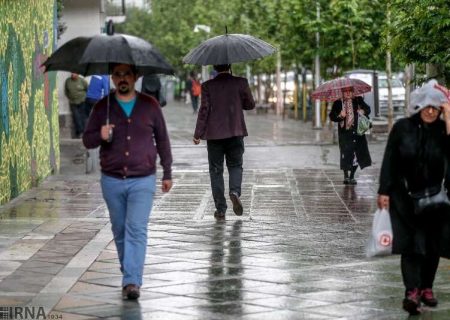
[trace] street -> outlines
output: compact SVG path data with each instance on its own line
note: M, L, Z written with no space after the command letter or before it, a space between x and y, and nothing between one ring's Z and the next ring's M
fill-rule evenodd
M189 104L171 103L163 109L171 138L174 161L173 169L174 187L168 194L161 194L159 181L149 225L144 284L138 302L121 300L121 274L106 209L98 182L98 173L85 175L84 150L79 140L63 141L61 147L61 172L0 208L0 261L0 306L43 306L46 311L65 320L102 318L117 319L407 319L408 315L400 308L404 292L398 256L367 259L364 249L375 210L379 171L385 144L384 140L368 139L373 166L356 172L357 186L343 185L343 175L339 168L339 153L337 145L333 143L333 129L327 125L321 130L314 130L309 123L249 112L246 117L249 134L246 140L242 197L244 216L236 217L229 206L225 222L216 222L213 216L214 208L210 187L205 142L195 147L191 141L196 119ZM417 319L450 319L450 262L441 260L434 289L440 302L437 308L426 310Z

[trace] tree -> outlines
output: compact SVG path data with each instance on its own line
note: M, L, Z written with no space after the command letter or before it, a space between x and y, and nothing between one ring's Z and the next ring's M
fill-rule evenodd
M127 19L125 23L115 27L117 31L141 37L156 46L172 65L178 74L184 73L183 66L181 59L188 51L197 40L195 36L192 32L193 28L191 20L184 13L190 11L191 5L186 1L166 0L164 1L152 1L152 11L148 12L135 8L131 8L127 13ZM174 17L183 17L185 18L174 21Z
M385 55L382 43L382 31L384 26L385 10L380 1L376 0L334 0L329 3L329 10L324 12L323 40L321 44L322 48L322 55L323 59L326 63L324 67L337 67L343 71L350 69L360 68L373 69L384 69Z
M430 64L435 66L435 74L428 73L428 76L438 78L443 82L450 84L450 48L448 40L450 37L450 12L448 4L448 0L392 0L392 51L396 54L406 63Z
M66 23L62 21L63 11L64 7L63 0L58 0L56 1L57 19L57 24L58 22L57 31L57 38L60 39L61 35L66 31L67 27Z

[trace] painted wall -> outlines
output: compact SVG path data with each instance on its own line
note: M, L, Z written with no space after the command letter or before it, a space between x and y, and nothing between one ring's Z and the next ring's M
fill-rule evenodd
M7 202L21 193L36 185L50 174L57 171L59 167L59 140L58 109L55 73L44 74L40 65L55 48L56 20L56 8L54 0L0 0L0 204Z

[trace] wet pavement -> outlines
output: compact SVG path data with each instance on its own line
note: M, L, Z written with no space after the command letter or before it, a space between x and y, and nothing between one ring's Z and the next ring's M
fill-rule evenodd
M364 248L376 204L377 178L385 142L372 140L369 146L375 165L357 173L358 186L342 185L342 174L338 167L338 148L333 142L333 129L313 130L310 124L289 119L281 120L272 115L247 114L247 122L250 135L246 140L242 202L244 206L244 215L237 218L229 208L225 222L216 222L213 217L214 207L210 191L205 145L193 146L191 141L195 119L188 105L174 104L164 108L173 146L174 160L174 187L169 194L157 193L149 226L149 236L144 281L139 302L121 300L119 265L106 210L99 187L98 174L85 175L84 151L79 141L62 141L61 174L50 177L38 188L33 189L0 208L0 320L6 306L42 307L56 319L241 319L408 319L407 314L400 309L403 293L398 256L373 259L364 258ZM434 289L441 302L437 308L424 310L423 315L412 319L450 319L450 265L447 260L441 260Z

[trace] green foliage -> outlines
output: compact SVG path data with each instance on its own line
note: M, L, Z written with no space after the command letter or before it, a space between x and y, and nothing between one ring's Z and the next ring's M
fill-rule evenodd
M323 17L324 19L321 45L324 48L321 53L322 59L325 63L324 67L329 67L336 66L343 71L350 69L360 68L373 69L384 69L385 55L382 45L382 37L381 32L384 26L385 14L382 5L380 1L364 0L334 0L329 3L329 7L324 12Z
M227 25L229 33L246 33L261 38L280 49L283 70L291 70L297 65L312 69L315 54L319 54L321 59L322 75L329 78L338 75L327 73L330 69L340 72L354 68L362 68L383 70L385 65L386 48L392 48L393 64L394 71L402 68L402 64L411 62L432 63L448 66L450 57L447 41L442 39L450 39L450 13L447 0L245 0L151 0L151 12L141 11L133 7L127 13L128 17L125 24L117 26L117 30L139 36L149 41L159 48L181 75L196 67L182 64L182 59L190 50L206 39L224 33ZM275 69L275 55L250 63L253 73L273 73ZM392 3L392 28L388 29L386 23L386 9ZM209 34L203 31L194 32L195 25L206 25L212 28ZM243 64L235 66L234 71L243 72ZM318 48L316 42L316 32L320 33L320 43ZM392 35L392 43L386 43L388 33ZM320 7L320 19L317 18L317 3Z
M444 76L449 82L450 76L450 48L449 44L450 34L450 13L448 0L392 0L393 15L393 19L391 31L392 35L392 50L406 63L417 63L422 64L429 63L440 66Z
M63 11L64 7L63 0L56 0L56 7L58 24L57 33L57 38L60 39L61 35L64 33L67 28L66 23L62 21Z

